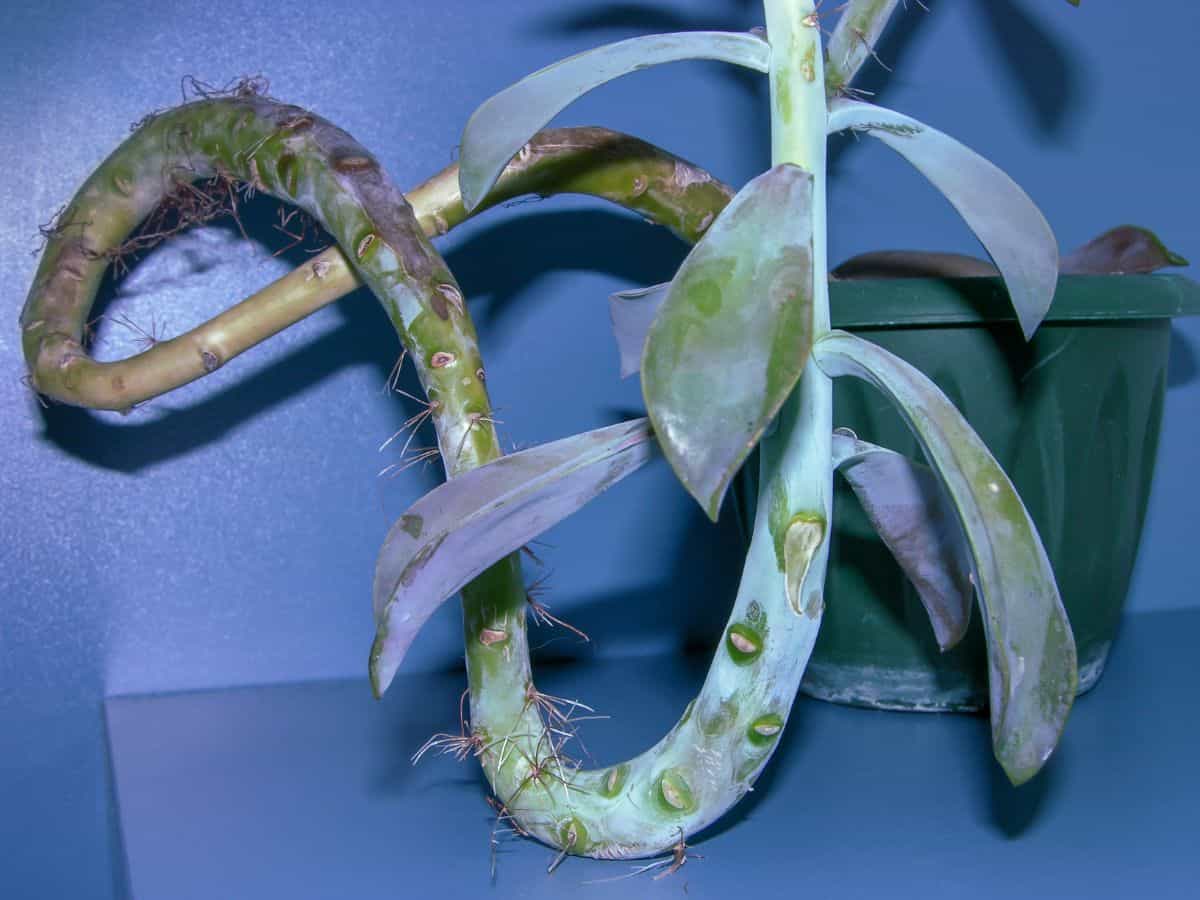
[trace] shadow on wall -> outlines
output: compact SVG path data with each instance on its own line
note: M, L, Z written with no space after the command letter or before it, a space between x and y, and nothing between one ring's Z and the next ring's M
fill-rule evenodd
M508 323L536 280L556 271L584 271L601 273L643 286L669 280L688 250L686 245L664 228L647 225L635 216L613 208L578 210L554 210L554 199L522 205L522 209L537 209L533 214L499 219L470 235L446 254L446 260L469 299L487 294L489 301L475 321L486 342L498 346L508 339ZM605 296L582 298L563 298L563 302L606 303Z
M1195 379L1197 372L1197 365L1195 349L1178 327L1173 327L1170 334L1170 343L1167 376L1167 384L1169 388L1180 387L1190 383Z
M1078 60L1065 45L1057 42L1051 32L1017 0L975 0L973 7L982 27L980 31L989 45L990 51L1004 64L1003 69L1030 111L1037 130L1044 135L1053 137L1065 132L1071 112L1079 107L1081 98Z
M379 384L385 383L398 349L391 330L380 328L380 310L366 290L359 290L335 304L343 320L338 327L224 389L206 394L202 399L148 420L117 422L81 408L56 404L41 408L42 438L75 458L112 471L134 473L222 441L240 425L344 369L364 364L376 364ZM224 232L217 246L231 246L247 235L262 256L277 256L293 266L304 264L315 250L331 242L329 236L312 223L303 242L296 243L279 227L281 205L272 198L260 194L253 199L239 201L237 222L230 218L207 224L204 229ZM127 271L118 275L111 266L103 281L91 313L95 323L117 304L124 281L143 265L154 249L126 261ZM214 267L214 255L186 251L181 255L189 270L179 277L192 277ZM116 321L156 337L155 323L141 323L122 316ZM414 407L404 417L415 411L415 405L398 396L400 404ZM153 284L138 292L153 294ZM416 379L405 387L412 394Z

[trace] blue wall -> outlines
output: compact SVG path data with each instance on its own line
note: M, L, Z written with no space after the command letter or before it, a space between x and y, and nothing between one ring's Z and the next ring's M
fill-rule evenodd
M219 83L240 74L266 73L273 94L331 117L374 150L400 185L413 185L450 161L462 124L478 101L535 67L596 43L647 31L758 25L758 4L733 0L608 4L578 0L358 2L336 12L327 4L204 3L10 4L0 16L0 132L8 173L0 183L0 283L6 284L0 351L0 818L0 880L37 896L102 896L119 877L109 866L108 798L99 705L104 695L362 675L372 629L368 594L374 555L391 519L436 480L433 470L380 481L374 473L393 459L375 449L412 412L380 391L397 350L380 313L364 293L349 297L211 377L124 418L40 407L23 388L15 319L33 272L37 229L146 112L178 102L182 75ZM1145 12L1127 4L1086 3L1081 10L1045 0L944 0L896 27L880 53L897 71L869 77L879 99L955 134L999 163L1037 199L1066 248L1122 221L1152 225L1184 256L1200 258L1193 125L1178 106L1190 93L1200 12L1189 0L1162 0L1154 9L1172 24L1147 34ZM636 383L617 383L604 297L615 288L666 280L685 249L664 232L594 202L559 200L511 207L465 226L441 244L472 300L505 439L523 446L599 425L641 404ZM554 532L548 552L555 610L591 631L602 654L658 652L704 635L721 619L735 573L729 526L712 530L662 467L639 475ZM561 119L634 131L740 184L768 164L764 92L755 78L708 63L644 72L588 97ZM175 332L199 322L288 269L271 255L270 209L258 207L257 244L245 245L229 227L189 234L156 252L109 292L107 311ZM1189 469L1200 435L1199 322L1177 325L1159 470L1131 600L1136 612L1198 605L1186 579L1191 515L1200 491ZM882 148L846 142L836 158L831 196L831 258L884 247L921 246L975 252L973 240L944 201ZM457 612L448 606L410 661L412 669L450 667L460 656ZM135 350L136 335L110 323L101 332L102 351L111 357Z

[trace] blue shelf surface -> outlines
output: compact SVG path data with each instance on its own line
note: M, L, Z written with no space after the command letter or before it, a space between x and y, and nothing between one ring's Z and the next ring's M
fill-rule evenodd
M1129 619L1100 686L1078 701L1061 747L1040 777L1020 790L1010 787L991 758L985 718L868 711L799 700L775 758L753 792L730 815L695 840L696 858L671 877L594 882L627 874L631 863L569 859L548 876L551 849L501 834L491 875L493 819L477 764L430 757L414 768L407 759L433 732L456 730L461 673L399 677L383 703L372 701L366 681L332 681L182 694L109 698L105 706L129 892L140 900L163 898L505 897L730 896L864 897L1193 898L1199 895L1200 711L1196 699L1200 610L1136 615ZM581 735L596 763L609 763L639 751L664 733L699 687L704 660L656 657L542 668L537 682L544 692L579 698L612 718L584 724Z

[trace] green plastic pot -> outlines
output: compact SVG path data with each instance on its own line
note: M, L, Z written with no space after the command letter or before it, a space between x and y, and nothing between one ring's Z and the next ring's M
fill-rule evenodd
M1081 693L1097 683L1119 625L1149 497L1162 415L1172 317L1200 313L1200 286L1179 276L1064 276L1047 319L1029 344L1021 338L1001 283L995 279L834 282L831 289L834 324L874 341L926 372L964 413L1014 481L1045 543L1078 644ZM976 614L967 638L955 649L941 654L916 593L872 530L852 492L838 479L825 619L801 690L823 700L878 708L965 712L986 706L987 680L982 627ZM862 383L842 378L835 385L835 424L853 429L862 438L920 458L918 446L888 401Z

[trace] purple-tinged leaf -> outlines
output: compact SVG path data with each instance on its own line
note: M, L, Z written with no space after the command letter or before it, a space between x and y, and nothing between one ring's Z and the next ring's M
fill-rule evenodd
M491 188L509 161L520 152L527 142L557 114L582 95L618 77L648 67L682 60L703 59L727 62L766 72L771 48L762 38L746 33L697 31L636 37L585 51L550 65L522 79L481 104L471 116L463 134L459 177L464 205L468 211L474 209Z
M833 436L834 465L852 488L873 526L917 591L930 619L940 650L952 649L966 633L969 624L974 591L971 582L971 565L961 526L932 470L898 453L857 439L839 429Z
M905 419L944 486L960 522L971 557L974 583L981 605L988 651L990 708L995 755L1013 784L1022 784L1038 772L1057 745L1076 694L1078 680L1075 641L1041 540L1013 485L976 433L935 384L912 366L874 344L836 330L817 342L813 351L816 363L831 377L850 375L871 383L891 399Z
M943 133L894 111L855 101L837 100L830 104L829 131L850 130L869 133L903 156L942 192L969 225L1000 270L1025 337L1030 338L1046 314L1054 296L1058 274L1058 249L1050 226L1026 193L995 165Z
M370 659L370 677L376 697L383 695L417 633L438 606L475 577L587 503L591 499L653 458L655 445L648 420L639 419L577 435L507 456L451 479L417 501L391 528L381 549L376 566L373 595L377 632Z
M1168 249L1154 233L1138 226L1125 225L1109 230L1061 259L1059 265L1060 274L1146 274L1171 266L1188 266L1188 260ZM969 255L919 250L871 251L857 255L840 264L831 274L834 278L845 279L996 277L1000 272L993 264Z
M648 332L666 297L670 286L670 282L642 288L615 292L609 296L610 315L614 336L617 342L620 359L620 377L624 379L639 372Z
M831 277L841 280L932 278L996 277L999 273L995 266L987 261L965 254L930 251L905 250L868 251L855 256L838 265L831 273Z
M1168 249L1156 234L1143 227L1124 225L1108 231L1063 257L1060 268L1063 274L1146 274L1171 266L1188 266L1188 260Z
M811 174L796 165L781 164L752 180L734 197L681 264L647 336L641 366L643 394L656 435L677 476L714 521L730 481L795 386L808 358L812 340L814 279L812 260L813 219Z

